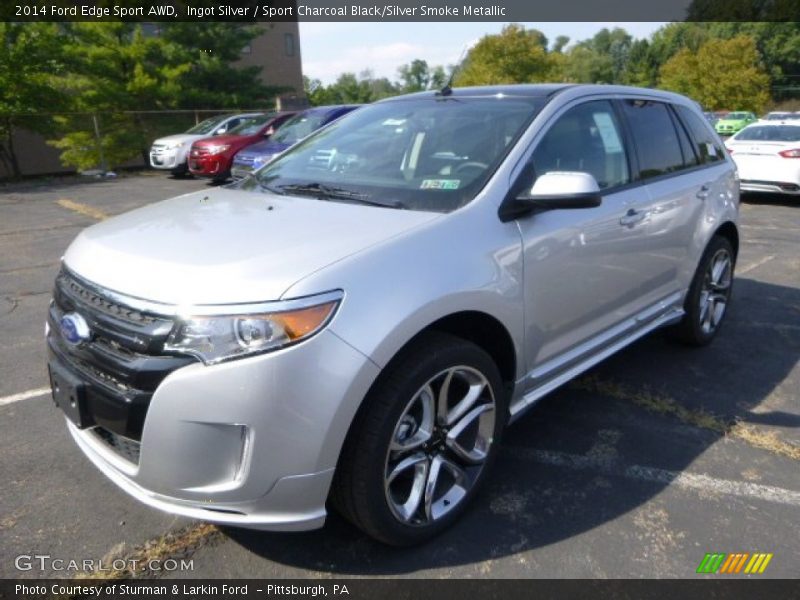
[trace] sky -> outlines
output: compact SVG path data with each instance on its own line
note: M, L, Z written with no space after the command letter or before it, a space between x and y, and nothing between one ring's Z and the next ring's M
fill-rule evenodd
M487 34L499 33L505 23L436 23L304 22L299 23L303 74L313 79L319 79L325 84L332 83L343 72L359 73L367 69L372 70L375 76L396 80L398 67L419 58L427 61L430 66L456 64L463 51ZM591 37L602 28L623 27L635 38L647 37L665 23L659 22L546 22L542 23L522 23L527 28L540 29L552 43L558 35L566 35L574 42Z

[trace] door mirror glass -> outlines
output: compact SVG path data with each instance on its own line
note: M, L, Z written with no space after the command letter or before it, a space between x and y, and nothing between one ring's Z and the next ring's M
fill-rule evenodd
M265 137L269 137L273 135L275 131L275 128L271 126L267 129L265 131L263 135Z
M225 133L226 131L226 127L224 126L222 126L215 131L215 135L220 135Z

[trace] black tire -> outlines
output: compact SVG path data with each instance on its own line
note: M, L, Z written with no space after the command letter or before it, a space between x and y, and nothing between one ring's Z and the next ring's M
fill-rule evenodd
M394 359L368 395L354 422L341 454L331 493L333 504L344 517L370 536L388 545L407 546L421 543L442 532L459 518L485 479L495 457L498 444L507 419L507 398L497 366L489 355L475 344L448 334L432 332L424 335ZM420 410L425 397L438 412L429 442L413 450L390 451L390 443L405 444L426 433L423 427L409 429L408 422L418 402ZM425 483L416 514L405 520L400 516L395 494L408 477ZM485 448L485 458L478 464L461 463L462 457L454 452L449 440L441 441L441 436L458 431L460 423L471 423L457 438L461 451L464 445ZM472 405L465 402L461 415L457 417L459 402L448 405L448 399L467 398L473 388L482 390ZM428 462L423 476L416 465L413 469L401 470L398 465L405 460L421 460ZM442 397L449 409L445 417L437 410ZM442 467L439 477L430 477L436 463ZM446 394L441 394L448 373L452 373ZM434 481L430 503L425 489ZM441 423L450 416L455 417L451 425ZM490 390L495 410L488 408ZM462 480L452 465L461 467ZM408 485L410 499L415 487ZM389 472L402 474L392 479ZM469 418L478 411L481 416Z
M218 175L212 178L212 184L215 185L221 185L225 183L230 177L230 173L229 171L221 175Z
M188 163L183 163L170 171L172 177L177 178L186 178L189 174L188 167Z
M729 240L718 235L713 237L704 251L686 297L684 305L685 314L681 321L670 330L671 336L678 341L691 346L705 346L713 340L721 327L730 302L735 264L735 253ZM712 304L704 311L702 307L708 303L703 300L709 292L713 277L712 264L721 257L727 257L728 263L727 271L723 278L723 289L717 282L713 292L719 294L720 298L716 305ZM721 313L717 322L713 318L710 323L707 315L713 315L714 306L718 306L722 302Z

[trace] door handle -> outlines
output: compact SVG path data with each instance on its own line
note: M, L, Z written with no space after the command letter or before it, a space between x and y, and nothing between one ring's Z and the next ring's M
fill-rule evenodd
M708 196L711 188L710 184L703 184L699 190L696 194L697 199L705 200Z
M624 226L631 227L644 220L647 216L647 212L643 211L638 211L634 209L629 209L625 215L620 219L620 224Z

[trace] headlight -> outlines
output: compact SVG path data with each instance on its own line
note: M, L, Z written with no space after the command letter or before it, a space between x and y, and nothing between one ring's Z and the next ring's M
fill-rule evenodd
M211 145L206 147L208 151L211 155L218 154L224 152L230 148L230 145Z
M180 316L164 347L166 351L188 354L199 358L208 365L232 359L264 353L296 343L311 337L323 329L331 319L343 296L342 292L336 291L300 299L256 305L206 306L185 309L185 316Z
M168 150L169 149L176 149L180 148L184 146L185 142L174 142L172 143L167 145Z

